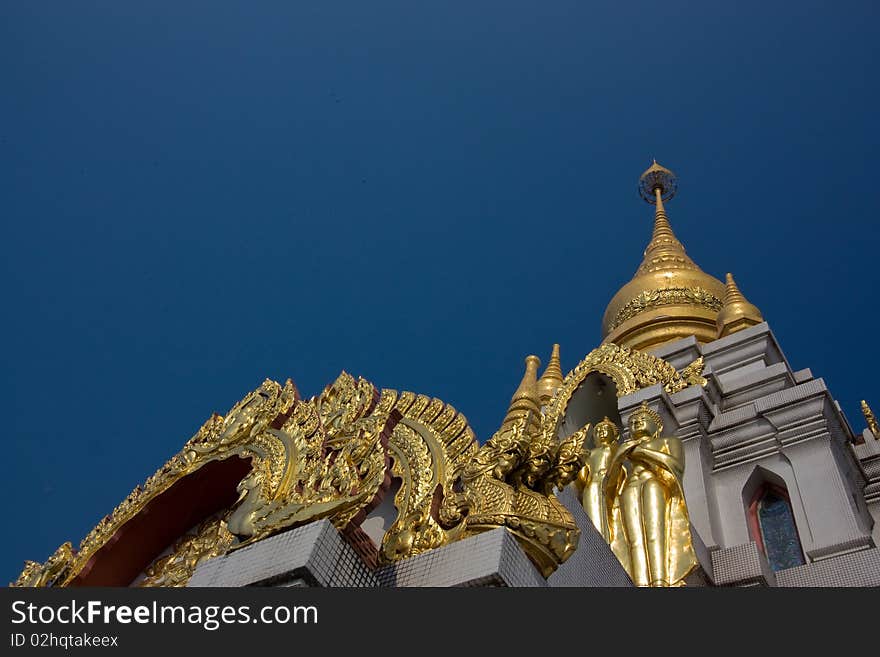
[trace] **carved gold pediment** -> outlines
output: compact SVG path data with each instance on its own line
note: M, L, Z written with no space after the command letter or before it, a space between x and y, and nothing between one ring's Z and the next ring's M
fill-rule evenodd
M583 431L559 443L555 431L572 394L591 371L603 372L613 379L620 395L660 382L670 393L702 380L699 360L680 373L659 358L610 344L594 349L561 383L542 379L542 390L549 404L542 408L536 377L538 358L527 358L527 371L499 431L480 447L464 415L441 400L411 393L381 390L344 372L319 395L303 401L292 382L266 381L223 415L212 415L183 448L109 514L83 540L76 551L66 542L43 564L27 562L16 586L64 586L72 584L130 522L162 495L209 464L239 459L248 472L237 484L238 499L207 524L191 528L143 573L141 585L183 585L201 561L233 550L283 530L326 517L341 530L356 527L381 500L393 477L402 482L393 501L399 513L378 546L380 562L390 563L496 527L508 527L545 576L566 559L577 546L578 531L570 514L556 499L553 491L572 481L583 463Z

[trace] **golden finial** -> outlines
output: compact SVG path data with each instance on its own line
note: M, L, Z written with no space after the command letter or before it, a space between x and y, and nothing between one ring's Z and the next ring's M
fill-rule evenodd
M677 178L672 171L658 164L655 158L652 165L639 177L639 192L642 198L647 202L653 204L659 199L668 201L674 196L677 190Z
M677 179L674 173L655 162L639 178L639 193L644 200L656 206L652 237L644 252L644 259L637 271L636 276L670 268L700 271L698 266L687 256L684 246L675 236L665 211L664 202L670 200L677 192Z
M868 428L874 435L875 439L880 440L880 426L878 426L877 420L871 409L865 400L861 400L861 406L862 412L865 418Z
M675 174L655 161L639 178L638 189L641 198L655 206L653 233L644 253L643 259L633 278L616 293L606 308L602 322L604 342L642 350L685 337L694 336L699 342L706 343L716 339L716 318L721 307L725 288L721 281L703 271L687 254L683 245L674 234L664 206L677 192L678 184Z
M541 404L546 405L552 398L563 382L563 375L561 367L560 352L560 344L553 344L551 356L547 366L543 374L537 383Z
M513 396L509 408L499 431L511 428L517 422L531 415L531 425L539 427L541 414L540 399L537 383L537 371L541 361L536 355L530 355L525 360L526 371L519 386Z
M723 306L717 317L716 322L718 337L722 337L763 322L764 319L759 309L748 301L739 289L731 273L727 273Z

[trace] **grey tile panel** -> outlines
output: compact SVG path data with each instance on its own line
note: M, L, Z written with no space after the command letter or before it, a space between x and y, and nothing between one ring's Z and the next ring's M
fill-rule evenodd
M570 486L558 493L558 498L571 512L581 532L577 549L547 580L551 587L634 587L633 583L608 545L596 529L581 505L574 487Z
M711 557L715 585L722 586L746 586L751 585L772 586L776 585L775 577L766 559L753 541L748 543L713 551Z
M378 571L377 576L380 585L390 587L504 586L509 587L546 587L547 583L528 558L513 536L505 528L498 528L397 562Z
M320 520L262 540L223 556L208 560L198 566L188 585L192 587L215 586L259 586L288 585L297 580L316 586L376 586L378 581L361 560L352 547L347 544L329 520Z
M880 587L880 547L855 552L777 572L778 585L783 587Z

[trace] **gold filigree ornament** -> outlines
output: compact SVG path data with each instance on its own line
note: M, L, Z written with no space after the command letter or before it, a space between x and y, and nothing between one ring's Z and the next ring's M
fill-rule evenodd
M497 527L507 527L546 577L575 550L580 533L570 513L555 497L554 490L572 482L584 463L587 427L558 443L555 430L572 393L591 370L611 375L621 395L660 382L671 392L701 381L699 360L680 373L663 361L643 353L607 344L594 351L566 377L561 387L543 386L544 400L539 392L536 375L538 358L528 357L526 373L499 430L480 448L465 417L449 404L422 395L381 390L344 372L318 396L302 401L294 385L266 381L223 416L213 415L175 456L133 492L83 539L77 552L66 542L43 564L27 562L16 586L68 586L129 521L175 484L210 463L235 458L250 460L250 469L237 485L238 500L177 540L142 574L141 585L177 586L185 584L199 563L292 527L327 517L340 531L356 527L381 500L394 476L402 482L394 500L398 514L379 545L379 561L391 563Z
M30 560L26 561L23 571L11 586L18 587L42 587L53 586L57 583L63 581L75 556L70 542L65 542L42 564Z
M583 445L589 426L558 444L554 436L541 431L540 399L536 380L537 358L531 355L527 360L526 374L512 401L507 415L501 427L474 455L457 477L453 494L446 496L440 509L440 519L449 526L457 527L461 538L504 526L511 531L543 576L547 577L575 551L581 534L570 512L555 498L554 489L562 488L575 479L584 462Z
M64 586L71 583L84 567L115 534L150 502L185 477L212 462L237 457L251 459L251 472L238 484L239 499L224 519L229 535L235 537L223 551L245 545L283 529L326 517L341 529L379 500L380 487L387 486L387 440L399 415L391 413L397 396L392 390L380 393L372 384L343 372L321 395L306 401L300 400L294 385L289 381L283 386L269 379L232 408L226 416L213 415L172 459L134 491L86 536L75 553L67 542L42 565L28 561L15 586ZM203 547L196 551L204 556L206 536L215 536L218 550L224 547L225 535L218 530L189 543L185 537L162 566L155 562L147 579L154 582L173 564L173 581L186 579L200 559L192 559L195 544Z
M549 435L556 435L556 431L564 416L571 397L589 375L595 372L608 376L615 384L617 397L623 396L653 385L661 384L667 393L672 394L692 385L706 386L707 381L702 375L704 364L702 356L679 372L669 363L648 353L610 343L606 343L590 352L566 377L547 407L543 421L543 431Z
M693 305L703 307L713 312L720 312L723 306L723 300L711 292L699 286L691 287L674 287L650 290L645 290L629 301L619 310L609 324L609 331L615 329L626 321L649 310L671 305Z
M230 549L236 549L283 529L327 517L340 529L344 528L363 510L378 498L381 486L389 484L386 480L387 443L390 432L388 425L395 398L394 392L385 391L381 394L369 383L344 374L318 398L306 403L298 403L279 428L268 427L262 439L273 446L270 451L278 458L264 460L237 486L241 497L227 520L228 530L240 539Z
M213 557L223 555L236 539L228 530L224 521L219 518L212 518L203 522L192 532L185 535L175 543L170 553L159 558L145 570L144 578L137 584L142 587L183 587L187 584L199 563Z
M876 439L880 440L880 427L872 410L865 400L861 400L861 409L866 422L867 427Z
M402 481L394 501L399 514L383 537L379 558L386 563L409 557L446 544L456 539L461 532L442 528L437 516L439 500L452 491L453 475L466 464L478 448L478 444L465 418L453 407L438 400L404 391L400 396L395 407L402 417L393 430L389 442L393 475Z

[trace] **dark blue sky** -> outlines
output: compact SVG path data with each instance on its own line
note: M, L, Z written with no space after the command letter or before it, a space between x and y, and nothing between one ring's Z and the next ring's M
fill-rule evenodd
M864 396L879 406L877 335L878 103L876 2L592 3L572 0L504 2L128 3L108 2L4 3L0 13L0 214L3 230L2 410L6 467L0 490L5 507L0 582L15 579L25 558L43 561L64 539L77 543L97 521L175 452L213 411L223 412L265 378L293 378L305 396L315 394L343 368L384 386L438 396L463 411L482 440L498 426L530 352L546 359L552 342L560 342L566 372L599 343L604 305L634 273L650 235L652 210L637 197L636 181L653 156L680 175L680 193L667 207L674 228L695 261L716 277L732 270L746 296L763 310L792 365L824 378L858 431L864 426L857 403Z

